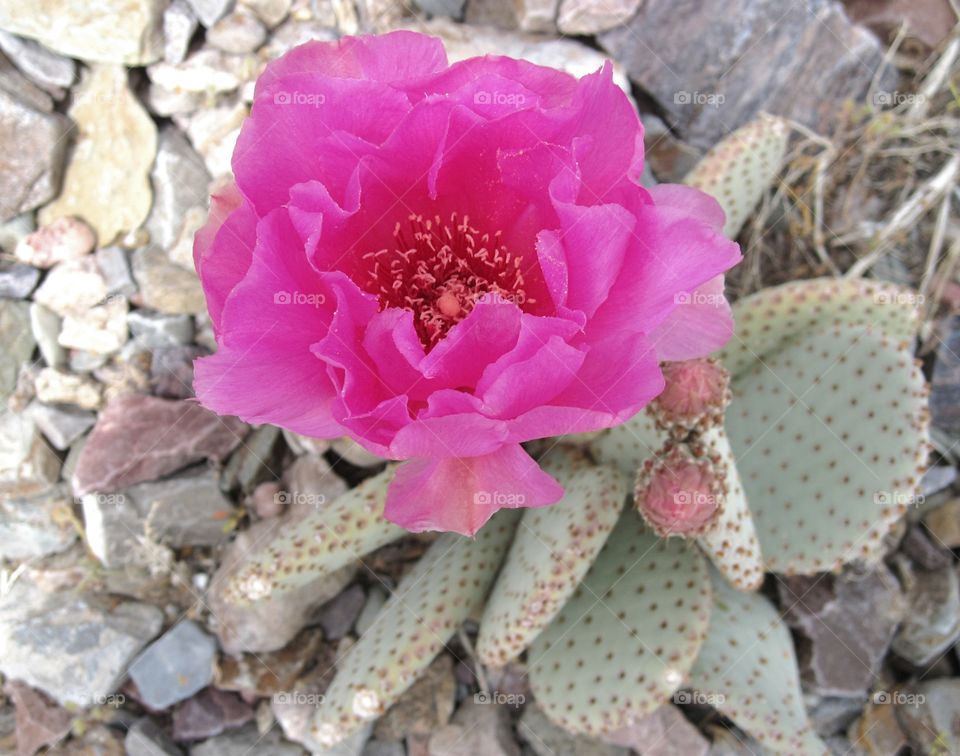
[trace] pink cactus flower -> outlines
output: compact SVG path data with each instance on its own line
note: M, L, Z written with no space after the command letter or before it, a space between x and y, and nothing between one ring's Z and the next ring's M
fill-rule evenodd
M697 458L685 445L676 444L655 459L645 462L638 474L634 497L637 508L654 531L662 537L673 536L692 537L702 534L719 515L724 491L722 477L715 472L712 462L705 454Z
M558 71L503 57L480 57L449 65L439 40L410 32L301 45L267 67L257 84L251 115L244 124L232 160L235 182L213 196L209 222L197 235L194 253L218 343L217 354L197 361L195 383L198 399L211 410L317 437L349 436L374 454L402 461L389 490L385 516L410 530L448 530L473 535L499 507L543 506L559 499L563 490L520 446L527 440L609 427L627 420L662 391L660 361L701 357L726 342L732 327L721 275L740 259L739 247L721 236L724 214L712 198L681 185L641 189L642 130L636 111L612 79L610 64L579 80Z

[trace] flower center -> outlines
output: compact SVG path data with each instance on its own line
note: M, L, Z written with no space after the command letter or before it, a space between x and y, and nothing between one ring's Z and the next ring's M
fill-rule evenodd
M362 256L369 263L367 289L378 296L381 308L392 307L406 308L414 312L414 326L427 351L433 348L455 324L466 318L479 301L507 301L522 307L535 301L525 296L521 258L512 255L503 244L501 230L493 234L481 233L470 224L469 217L453 213L447 222L436 216L429 220L420 215L410 215L404 223L398 222L394 229L392 246Z

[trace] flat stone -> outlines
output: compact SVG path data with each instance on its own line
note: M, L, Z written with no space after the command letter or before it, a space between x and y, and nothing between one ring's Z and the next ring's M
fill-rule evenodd
M185 0L175 0L165 9L163 17L164 47L163 58L165 62L174 64L182 62L186 56L192 39L198 27L198 19L194 11Z
M234 0L186 0L203 25L208 28L212 27L219 19L223 17L234 4Z
M956 678L933 680L916 684L901 691L895 702L896 716L916 754L952 754L960 751L960 680Z
M99 248L95 253L95 257L97 264L105 283L109 297L117 295L129 298L136 292L137 288L133 280L126 251L119 247L113 246Z
M95 414L75 407L50 405L37 402L31 404L28 410L37 426L53 447L59 450L66 450L77 439L93 426L96 418Z
M322 606L315 615L315 620L323 630L325 639L332 641L340 640L350 631L366 600L365 592L361 586L354 584Z
M955 643L960 635L960 582L952 565L935 571L915 570L908 593L909 609L892 646L894 652L902 658L917 666L925 666L936 659Z
M609 744L642 752L646 756L704 756L711 751L710 743L676 706L669 704L663 704L652 713L634 724L611 733L606 739ZM752 753L760 753L759 748Z
M265 734L261 734L253 722L243 727L202 742L190 748L190 756L251 756L251 754L262 754L266 756L302 756L307 752L301 747L283 740L282 736L274 729Z
M417 0L417 5L423 12L433 16L445 16L454 19L459 19L463 18L465 7L467 3L466 0Z
M34 301L44 305L62 317L70 314L81 315L91 308L105 302L109 294L105 280L94 257L89 256L78 259L63 262L54 266L47 275L41 285L34 294Z
M234 491L238 489L245 494L251 494L258 484L267 480L277 480L283 451L282 433L277 426L264 425L257 428L244 439L244 443L230 458L223 471L221 485L225 490Z
M0 658L0 670L6 677L21 680L47 694L63 706L90 707L116 691L131 660L160 629L163 621L163 613L155 607L138 602L125 602L72 592L46 594L21 579L0 603L0 647L5 649Z
M36 345L30 324L30 316L29 305L25 302L6 300L0 300L0 342L3 346L0 356L0 398L5 406L8 398L15 388L21 364L29 360Z
M26 299L34 289L39 281L40 272L31 266L17 263L5 263L0 263L0 299Z
M136 685L141 699L148 707L160 710L191 697L209 684L213 677L213 665L216 652L216 641L191 620L182 620L144 650L130 666L129 675Z
M221 94L235 92L251 74L243 58L225 53L214 48L203 48L191 54L183 62L176 64L158 63L148 67L148 76L153 83L167 90L191 92L201 94L207 92Z
M151 566L154 553L144 543L144 514L136 500L123 493L89 493L81 497L82 513L87 544L92 554L107 568L117 568L127 566Z
M216 22L207 32L206 41L214 47L227 53L236 54L252 53L260 47L266 39L267 31L264 25L253 11L239 4L233 11Z
M157 130L154 123L129 88L126 69L115 65L94 65L76 90L69 114L77 124L78 138L67 167L61 194L55 201L41 210L40 219L44 224L64 215L78 215L92 226L101 245L109 245L121 234L138 228L148 215L152 202L152 195L148 177L157 149Z
M76 541L77 532L65 515L71 511L71 500L64 489L57 487L28 497L0 497L0 559L14 561L31 559L65 551Z
M101 413L79 459L73 478L73 487L77 496L95 490L104 492L117 490L141 482L153 480L204 459L221 460L240 442L246 427L241 421L229 417L221 418L195 403L169 400L135 394L125 394L115 398Z
M215 686L221 689L238 692L246 698L255 697L267 697L280 693L292 691L303 670L315 660L323 648L332 654L329 646L325 646L323 633L307 627L285 647L277 651L252 654L246 653L235 656L225 656L221 658L215 672ZM326 664L321 658L319 664Z
M179 741L186 741L206 739L239 727L253 719L254 715L253 709L235 694L208 687L195 696L177 705L173 714L173 739Z
M61 368L67 365L68 357L67 352L59 343L59 335L62 323L62 319L50 309L36 302L31 302L29 312L31 331L46 365L53 368Z
M60 187L70 122L63 115L42 111L24 104L20 99L0 89L0 141L4 146L4 158L0 165L0 182L6 190L0 194L0 220L6 220L44 204L55 196ZM4 13L3 6L12 3L21 4L15 0L0 0L0 24Z
M127 323L134 340L143 347L151 350L168 347L191 344L194 333L194 325L192 319L189 315L171 315L160 313L153 313L141 310L134 310L127 315Z
M160 0L37 0L25 5L18 0L0 0L0 28L18 35L38 40L44 46L63 55L87 61L96 61L137 66L157 60L162 50L161 20L164 3Z
M133 273L140 289L139 297L141 305L169 314L196 314L205 310L206 304L202 288L195 272L174 264L159 247L149 246L134 252L132 261Z
M129 393L147 393L149 389L149 375L151 359L150 352L138 348L136 344L128 342L120 352L112 356L107 364L94 370L93 376L104 385L104 401L108 403L121 395Z
M32 754L46 746L55 746L70 733L74 717L66 710L52 703L44 696L23 683L14 680L6 683L3 691L11 698L16 710L16 735L19 754Z
M143 483L128 490L127 494L138 502L140 510L146 512L145 533L150 540L177 548L188 546L214 546L230 538L225 527L234 515L234 508L230 500L220 491L216 474L207 468L196 473L149 483Z
M461 704L453 718L452 723L436 730L429 739L429 756L520 756L520 749L514 739L508 707L493 703L478 703L469 698Z
M110 355L120 350L127 341L129 333L127 325L128 303L123 296L109 296L102 305L92 307L81 313L68 313L64 316L58 340L62 346L75 350L85 351L97 355Z
M182 756L182 752L162 728L154 721L148 717L143 717L129 726L124 742L125 756Z
M720 138L763 111L792 118L822 133L830 133L844 112L843 103L848 99L858 100L866 93L884 57L884 48L869 32L850 23L840 5L830 0L811 0L786 6L778 0L646 0L627 25L599 35L598 42L613 58L623 64L631 78L652 96L681 137L698 149L710 149ZM889 70L882 83L895 83L895 73Z
M76 75L76 65L72 59L55 53L34 41L23 39L7 32L0 32L0 48L21 71L42 87L56 91L70 87L74 82Z
M182 347L160 348L153 351L151 364L150 383L152 393L162 397L174 399L186 399L194 396L193 383L194 370L193 365L194 360L209 353L206 349L196 346L184 346Z
M642 4L642 0L628 0L622 3L611 4L596 0L563 0L560 5L557 21L557 25L561 33L575 35L592 35L620 26L629 20Z
M604 743L597 739L584 736L575 736L552 722L535 703L530 703L525 708L517 726L517 737L537 756L629 756L629 749ZM656 737L644 742L644 754L649 744L657 742Z
M375 724L374 735L381 740L400 740L410 735L428 735L447 724L453 714L455 703L456 683L453 673L453 662L449 655L441 654L427 669L424 673L385 713Z
M102 401L101 388L97 382L87 377L76 375L52 368L42 368L36 378L35 385L37 398L42 402L52 404L72 404L82 409L96 409L100 407Z
M810 642L800 648L801 677L812 692L822 695L856 697L863 696L874 683L881 664L906 609L906 604L896 579L886 567L880 566L873 572L858 574L851 571L839 576L786 577L777 583L786 622Z
M8 411L0 414L0 494L15 496L26 496L46 490L59 479L60 460L43 439L32 417Z
M64 216L53 221L23 238L16 247L15 254L20 261L39 268L47 269L57 263L82 257L93 250L96 240L92 229L80 219L70 216Z
M208 189L211 179L202 158L190 144L185 135L176 128L166 127L160 131L156 160L150 175L154 193L154 203L145 227L149 234L151 243L168 250L177 240L183 224L184 215L193 207L207 208Z

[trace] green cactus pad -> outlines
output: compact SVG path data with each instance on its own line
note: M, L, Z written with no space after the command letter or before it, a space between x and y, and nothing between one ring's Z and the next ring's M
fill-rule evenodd
M669 435L659 428L649 411L644 409L628 421L618 426L605 430L589 444L589 449L596 460L604 464L612 464L618 467L632 479L643 462L659 451Z
M760 546L747 500L744 493L739 474L728 437L722 427L713 427L706 431L701 440L725 476L725 493L720 514L708 531L698 538L698 543L725 578L738 589L748 591L757 590L764 580L764 569Z
M726 425L768 570L791 574L806 574L835 569L854 559L869 561L875 558L884 536L912 501L927 455L926 387L909 349L876 331L856 326L841 326L796 337L732 381L734 399L727 413Z
M395 468L389 468L329 502L318 505L317 509L289 527L280 529L276 538L263 546L255 556L234 575L225 589L227 599L233 603L244 604L299 586L335 570L404 535L406 531L383 518L387 489Z
M591 570L559 614L534 641L528 653L531 685L536 699L551 720L576 734L603 735L635 722L661 705L685 679L703 642L708 625L711 595L708 567L702 554L678 539L660 540L647 529L633 509L626 509Z
M873 327L895 340L909 340L916 334L920 321L916 295L909 290L889 283L859 279L822 278L794 282L762 290L735 303L733 308L736 325L735 335L719 354L725 366L734 376L768 353L777 349L789 338L803 333L838 325L857 325Z
M779 172L785 156L789 135L788 124L782 119L761 114L760 117L738 129L713 147L685 178L683 182L715 197L727 214L723 231L725 236L732 239L738 235L744 223Z
M477 656L482 663L491 666L502 666L520 654L556 614L587 572L620 516L628 489L628 480L622 472L613 466L570 466L569 471L555 470L545 462L545 469L558 477L565 490L564 497L557 503L545 508L527 510L523 515L517 535L485 608L477 643Z
M489 521L473 539L449 533L438 538L403 580L378 615L374 623L344 657L311 726L311 737L323 747L329 748L342 741L380 715L411 685L433 660L463 621L478 609L487 592L513 536L520 513L516 510L502 510Z
M714 572L713 587L715 602L710 619L709 632L691 672L688 693L678 694L676 699L710 704L769 749L778 753L822 755L828 753L827 748L812 731L804 707L791 635L774 608L762 595L736 591Z

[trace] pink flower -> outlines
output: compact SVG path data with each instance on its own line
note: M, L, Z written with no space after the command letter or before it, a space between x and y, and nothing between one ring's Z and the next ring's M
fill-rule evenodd
M563 490L520 446L530 439L610 427L629 419L664 388L658 361L700 357L725 343L733 327L723 295L722 274L740 259L739 248L719 235L724 215L712 198L680 185L641 189L642 129L633 106L612 80L610 65L582 79L518 60L490 56L448 65L441 42L409 31L300 46L268 66L258 82L252 112L242 129L233 158L235 184L213 196L210 220L196 237L195 257L219 345L218 353L197 362L195 386L205 407L255 423L271 423L314 437L350 436L374 454L407 462L400 466L389 491L386 517L411 530L441 529L473 534L501 506L541 506L558 500Z

